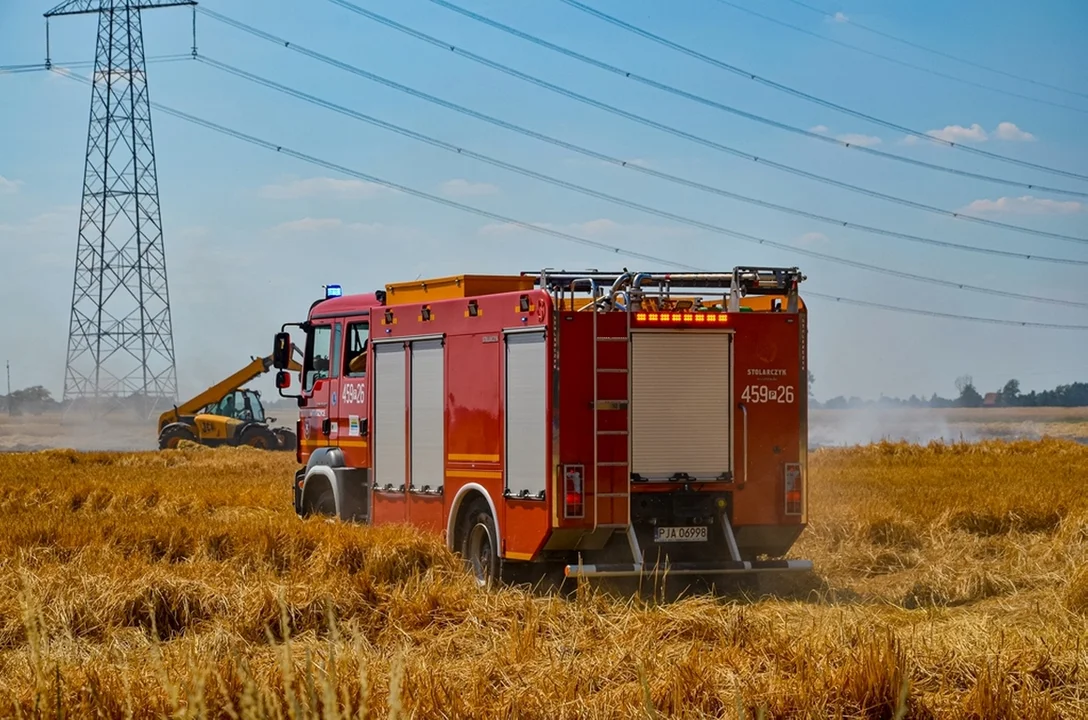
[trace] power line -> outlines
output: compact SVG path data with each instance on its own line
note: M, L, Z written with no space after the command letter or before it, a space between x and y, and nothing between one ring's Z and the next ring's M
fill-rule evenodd
M956 56L943 51L933 49L879 30L847 18L846 22L852 26L890 40L933 54L1000 75L1072 95L1088 98L1088 93L1071 90L1035 79L1018 75ZM786 0L796 5L825 17L836 19L835 17L819 8L798 0Z
M454 46L342 0L328 0L386 26L522 80L589 105L704 146L808 179L879 199L943 216L1037 236L1084 244L1088 239L1015 225L948 210L884 193L831 178L763 158L649 119L577 93L515 69ZM232 24L243 25L201 7L199 11Z
M1078 107L1023 94L1010 90L974 81L944 72L925 67L883 54L821 34L743 6L726 0L716 0L721 4L778 25L826 42L895 64L939 77L996 93L1051 106L1088 114L1088 109Z
M50 66L44 63L39 63L0 65L0 75L15 74L49 70ZM180 60L191 60L194 56L190 53L184 54L169 54L149 57L145 59L145 63L173 62ZM54 63L65 67L74 68L92 67L96 64L94 60L88 61L76 61L68 63Z
M287 86L208 57L201 57L201 61L221 70L255 83L383 129L441 149L576 192L708 231L749 242L830 262L910 280L963 290L1027 301L1082 308L1088 308L1088 303L1050 298L1004 291L991 287L977 286L896 270L793 246L741 232L649 206L566 181L488 156L350 109L308 93Z
M151 105L160 111L242 141L334 171L442 205L529 230L630 257L696 271L709 271L702 268L630 250L512 218L417 190L285 147L163 105L153 101ZM875 307L892 311L961 320L1050 329L1088 330L1088 325L1075 325L1018 321L1001 318L989 318L943 313L858 300L817 292L806 292L809 296L822 297L839 302ZM91 80L54 66L53 71L64 76L90 85Z
M437 105L549 144L569 150L592 158L680 185L765 208L827 223L840 227L940 247L1020 260L1082 266L1088 265L1088 260L1060 258L954 243L846 221L746 196L720 188L631 163L615 157L534 131L431 95L322 54L295 43L280 39L263 31L237 23L238 27L259 37L284 46L294 51L369 80ZM221 21L236 25L234 21L225 18Z
M1080 180L1088 181L1088 176L1048 166L1037 164L935 137L931 135L833 102L769 79L687 47L595 9L575 0L558 0L611 24L667 47L715 66L785 93L834 110L923 139L959 149L992 159ZM329 0L338 4L346 4L339 0Z
M435 4L461 15L552 51L606 71L705 106L785 131L886 159L959 176L1025 189L1038 190L1075 197L1088 198L1088 192L1056 188L957 169L906 157L850 142L758 115L679 88L673 85L656 81L550 42L444 0L429 0Z

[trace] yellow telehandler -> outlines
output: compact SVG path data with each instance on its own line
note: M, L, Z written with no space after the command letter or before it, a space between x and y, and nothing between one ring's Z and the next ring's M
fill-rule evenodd
M270 450L294 450L297 443L296 432L282 427L270 427L276 418L266 418L259 391L240 388L254 378L269 371L272 366L272 355L261 358L255 357L244 367L185 402L162 414L158 422L159 449L175 449L181 440L187 440L209 446L232 445L245 445ZM290 370L301 371L301 364L291 358ZM292 346L292 350L301 354L296 346Z

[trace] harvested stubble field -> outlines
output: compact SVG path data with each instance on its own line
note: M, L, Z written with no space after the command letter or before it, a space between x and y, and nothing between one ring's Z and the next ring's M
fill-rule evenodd
M70 717L483 717L490 718L831 717L901 718L1088 718L1088 447L1060 440L930 445L886 444L815 452L811 464L810 526L795 552L816 562L816 577L774 587L775 597L625 601L587 590L571 598L537 596L519 589L479 591L437 539L399 528L367 529L293 517L288 502L293 457L249 450L191 448L161 453L81 453L60 450L0 456L0 715Z

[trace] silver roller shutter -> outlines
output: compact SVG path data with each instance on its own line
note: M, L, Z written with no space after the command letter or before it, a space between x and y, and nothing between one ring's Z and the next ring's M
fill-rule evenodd
M412 485L419 489L427 484L433 488L443 484L445 457L444 428L444 348L441 339L412 342L411 371L411 469Z
M732 469L730 424L732 359L730 333L678 331L637 331L632 334L631 404L632 472L650 478L659 478L681 472L700 477L717 476Z
M374 418L372 422L373 429L375 486L379 488L391 483L395 490L406 482L406 443L405 410L406 372L405 355L402 342L374 344Z
M508 489L515 497L525 489L531 497L544 491L548 476L548 460L546 454L548 431L546 396L549 375L544 331L527 333L513 333L506 336L506 401L505 406L506 430L506 481Z

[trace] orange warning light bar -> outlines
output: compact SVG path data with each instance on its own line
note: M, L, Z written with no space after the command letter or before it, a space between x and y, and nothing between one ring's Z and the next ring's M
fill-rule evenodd
M728 313L702 312L635 312L634 317L635 323L639 325L698 325L702 326L711 325L721 325L728 322Z

